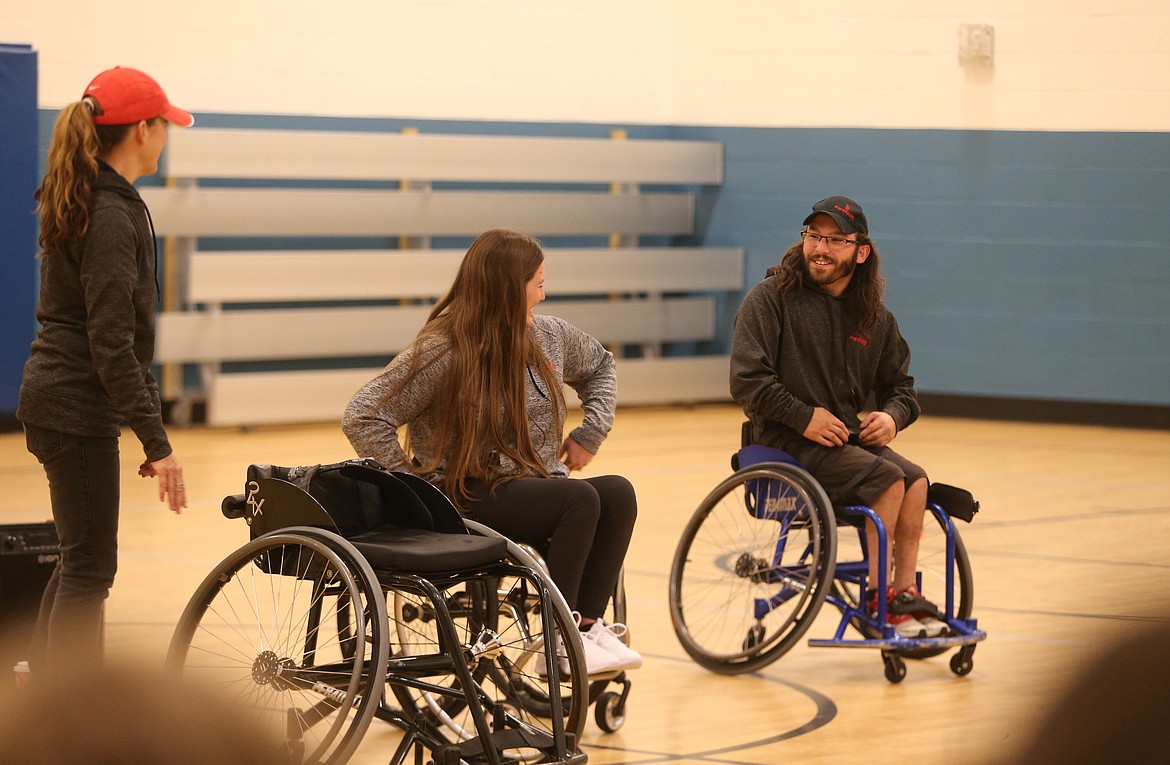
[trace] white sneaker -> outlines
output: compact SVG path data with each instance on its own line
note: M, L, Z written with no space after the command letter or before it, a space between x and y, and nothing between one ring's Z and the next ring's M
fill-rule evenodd
M586 674L591 675L616 672L621 668L619 659L599 646L595 640L588 639L586 633L582 632L581 635ZM559 660L559 675L562 680L568 679L570 672L569 662L560 635L557 639L557 656ZM542 678L548 677L547 656L542 656L537 659L536 666L537 675Z
M590 632L580 632L584 653L586 672L590 676L599 674L615 672L625 668L622 660L602 647L596 639Z
M625 624L607 624L599 617L588 630L582 634L583 640L587 642L593 641L604 650L619 660L621 669L636 669L642 666L643 660L642 656L631 648L621 639L628 631Z
M555 655L559 662L559 676L563 681L569 677L570 671L569 663L563 641L558 634L556 641L556 650ZM537 675L542 679L548 676L548 663L549 657L547 653L537 657L535 662Z

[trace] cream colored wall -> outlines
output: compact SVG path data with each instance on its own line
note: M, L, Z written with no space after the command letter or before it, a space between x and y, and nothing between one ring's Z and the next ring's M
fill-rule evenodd
M178 103L194 111L461 119L781 126L823 126L1166 131L1170 126L1170 9L1165 0L901 0L844 6L780 0L605 0L572 3L555 0L208 0L192 3L122 0L116 17L107 5L71 0L50 3L5 0L0 42L31 43L39 51L41 105L51 109L75 99L93 73L114 63L137 66L154 74ZM989 23L996 30L994 67L959 66L957 32L962 22Z

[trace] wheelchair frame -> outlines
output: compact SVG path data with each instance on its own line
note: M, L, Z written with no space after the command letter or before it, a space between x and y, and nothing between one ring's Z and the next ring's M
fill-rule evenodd
M372 564L351 539L339 535L333 516L307 491L286 480L289 469L252 466L245 494L225 498L224 515L247 518L254 539L225 558L200 584L180 618L166 660L170 670L209 682L234 694L266 728L286 761L340 764L352 757L374 716L404 733L390 762L403 763L413 748L417 764L428 750L435 765L474 763L501 765L532 762L583 763L588 758L577 746L589 703L579 634L560 593L522 550L488 528L474 528L483 543L468 541L469 532L442 493L412 475L384 472L433 516L444 515L439 527L457 523L462 533L411 530L411 544L423 539L475 563L418 572Z
M924 524L924 535L932 540L919 555L918 586L923 590L924 558L942 558L933 586L945 590L943 614L950 635L931 638L902 638L886 622L886 603L880 597L876 614L867 614L864 599L869 562L864 528L865 520L874 523L879 541L877 591L887 591L887 530L878 515L865 505L834 508L820 484L788 454L768 447L748 446L740 450L732 464L737 469L704 499L684 529L672 565L669 600L674 631L687 653L705 668L724 674L752 672L770 664L793 647L815 621L825 602L840 610L840 618L832 638L807 640L809 646L880 649L887 680L900 683L906 675L905 658L926 659L957 647L949 668L960 677L972 671L975 645L987 637L971 616L974 594L971 568L960 536L946 510L936 504L927 505L934 523ZM854 528L858 534L861 559L838 560L838 528ZM850 626L862 636L855 639L845 637ZM941 542L930 536L937 526Z
M588 693L588 703L594 706L594 719L599 728L607 733L614 733L625 724L625 709L633 684L628 678L625 670L589 676ZM516 543L509 540L509 548L512 553L530 567L548 574L549 568L541 552L531 545L523 543ZM627 605L625 593L623 568L619 573L611 603L609 623L627 624ZM472 520L464 520L470 530L482 533L495 533L490 528ZM618 690L609 690L611 684L618 686Z

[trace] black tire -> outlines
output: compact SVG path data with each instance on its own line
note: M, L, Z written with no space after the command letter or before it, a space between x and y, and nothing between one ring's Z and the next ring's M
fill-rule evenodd
M255 718L260 730L272 736L281 761L337 765L346 762L360 743L381 700L387 658L386 611L381 589L365 558L336 534L318 529L292 528L261 536L225 558L200 584L181 617L168 649L167 668L189 681L204 684L236 701Z
M445 602L452 616L461 644L470 646L485 627L498 636L499 655L473 662L471 673L480 689L491 726L535 731L538 739L557 738L552 715L560 713L562 731L574 742L579 742L588 712L588 687L578 629L562 597L528 554L509 541L506 566L511 575L466 582L444 589ZM437 627L430 605L412 593L396 589L388 594L393 657L425 656L440 651ZM457 745L477 735L467 704L457 696L392 683L391 688L400 705L411 715L423 715L432 723L435 734ZM568 637L560 643L564 648L559 683L551 694L545 672L545 644L557 645L556 639L547 639L538 589L546 589L553 633ZM504 755L520 762L542 761L548 754L535 747L519 746L504 750ZM468 527L473 533L498 536L495 532L469 520ZM429 678L429 682L456 687L456 678ZM484 587L495 588L490 599Z
M810 627L831 587L836 557L836 529L830 502L822 489L804 469L781 463L763 463L739 470L716 487L702 502L685 527L675 554L670 577L669 602L674 630L685 651L702 667L724 674L747 673L768 665L793 647Z

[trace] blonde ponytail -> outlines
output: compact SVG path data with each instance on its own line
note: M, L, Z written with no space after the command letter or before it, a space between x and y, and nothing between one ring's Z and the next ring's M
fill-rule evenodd
M34 195L40 220L39 257L46 256L84 237L88 229L90 199L94 182L98 175L98 160L125 138L130 129L130 125L96 126L94 122L95 101L88 98L64 107L56 120L50 145L46 174Z

